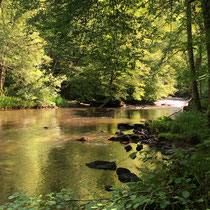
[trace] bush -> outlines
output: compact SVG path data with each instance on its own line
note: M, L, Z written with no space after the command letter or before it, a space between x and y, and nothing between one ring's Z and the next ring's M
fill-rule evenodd
M69 107L69 104L67 100L62 97L63 96L58 95L57 97L52 99L52 101L57 105L55 106L62 107Z
M150 126L151 131L155 133L163 133L158 136L171 140L183 140L188 143L197 144L204 141L204 140L208 138L210 131L208 127L208 121L206 115L203 114L198 112L182 112L177 116L175 120L173 120L168 117L159 118L158 120L151 122L149 126ZM162 134L165 133L167 134Z
M24 100L20 98L16 97L10 97L0 96L0 109L16 109L20 108L31 107L35 106L35 102L31 101Z
M1 210L7 210L12 209L10 210L19 209L17 210L24 209L32 209L30 210L39 209L78 209L78 205L73 201L76 198L74 194L71 190L72 189L62 189L60 193L55 193L53 192L44 196L40 195L26 196L26 192L20 193L19 192L15 193L7 198L12 201L1 206L0 207Z
M186 142L188 142L196 144L201 142L208 138L210 131L208 127L208 121L206 115L203 114L198 112L184 112L180 114L172 124L171 122L170 129L172 133L178 133L183 135Z
M166 141L170 142L175 141L180 141L184 139L184 136L180 134L166 133L159 133L158 135L158 139L161 141Z
M170 209L208 209L209 205L208 198L209 200L210 182L210 160L208 154L210 147L209 139L205 145L200 145L200 149L205 147L205 150L200 150L194 154L193 153L180 150L173 155L168 159L160 161L155 158L152 161L156 166L154 170L147 168L143 169L139 169L141 172L140 176L142 181L138 181L137 183L127 183L128 188L120 188L115 190L112 197L109 202L102 203L103 207L102 209ZM147 154L141 159L145 162L149 161L151 164L151 158L146 158ZM146 152L142 150L142 155Z
M149 123L149 127L152 132L155 133L170 131L170 126L172 119L169 117L162 117L160 118L156 119L158 120L152 121L153 122Z

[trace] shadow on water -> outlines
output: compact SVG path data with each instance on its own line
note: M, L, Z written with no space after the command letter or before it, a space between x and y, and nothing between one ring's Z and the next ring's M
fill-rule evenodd
M91 169L85 166L85 163L98 160L116 161L117 165L121 167L127 167L133 172L137 173L136 166L140 167L143 163L137 160L132 160L128 158L128 153L124 150L124 146L118 143L107 141L108 137L112 135L116 132L118 123L138 123L142 118L149 119L155 119L164 115L168 115L175 111L175 108L146 109L142 110L120 108L116 109L82 108L74 108L70 109L23 110L7 111L0 111L0 204L6 202L9 195L17 191L17 187L21 187L30 194L39 193L44 194L53 191L58 191L64 188L71 188L78 193L79 197L91 199L90 198L106 197L109 193L104 190L105 185L123 186L118 180L115 171L108 171ZM89 137L91 141L83 143L74 140L83 136Z

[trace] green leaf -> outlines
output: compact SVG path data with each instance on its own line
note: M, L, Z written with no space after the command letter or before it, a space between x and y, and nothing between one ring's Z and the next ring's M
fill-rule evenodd
M127 207L126 208L130 209L129 208L133 205L131 204L129 204L125 206Z
M131 159L135 159L137 154L137 152L134 152L129 155L129 156Z
M146 178L151 179L155 177L155 175L154 174L150 174L146 176L148 177Z
M184 198L188 198L190 194L188 191L183 191L182 194Z
M12 195L8 197L9 200L13 199L17 197L16 195Z
M55 205L57 203L54 201L48 201L48 203L51 207L51 205Z
M131 195L133 196L130 196L131 201L132 200L136 199L136 195Z
M175 183L178 184L181 182L181 178L177 178L176 180L175 178Z
M160 208L164 209L165 207L166 209L167 203L166 202L162 202L161 204L160 202Z
M140 206L140 203L136 203L133 207L135 209Z

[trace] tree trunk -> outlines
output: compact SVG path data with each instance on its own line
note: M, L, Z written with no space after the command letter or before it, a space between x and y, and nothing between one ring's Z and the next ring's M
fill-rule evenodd
M208 65L208 108L207 112L209 124L209 128L210 126L210 1L208 0L201 0L202 8L204 23L206 34L206 47L207 51Z
M194 58L193 49L192 32L192 25L191 8L191 3L187 0L185 0L186 8L186 12L187 20L186 18L187 31L188 49L189 62L190 66L192 86L192 98L195 105L195 110L200 112L201 108L199 96L197 84L196 77L195 69Z
M5 61L3 61L1 65L1 72L0 87L0 91L1 95L4 95L4 84L6 72L5 63Z

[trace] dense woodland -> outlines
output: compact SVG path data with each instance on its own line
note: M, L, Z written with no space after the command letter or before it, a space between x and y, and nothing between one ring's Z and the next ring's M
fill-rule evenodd
M0 75L1 107L7 106L9 102L22 103L22 107L37 105L50 105L55 103L59 93L65 99L105 106L110 105L118 105L122 102L131 103L142 101L151 101L177 93L182 96L192 96L196 104L196 108L200 110L200 99L204 103L208 96L209 88L209 39L209 2L205 0L187 1L182 0L154 1L127 0L123 1L117 0L76 0L72 1L62 0L55 1L35 0L31 1L23 0L0 0L0 8Z

